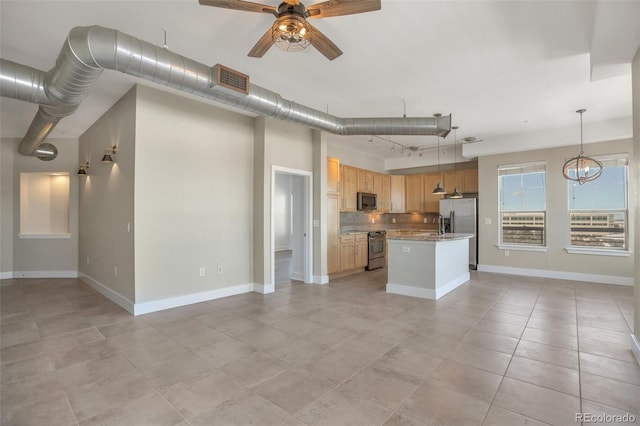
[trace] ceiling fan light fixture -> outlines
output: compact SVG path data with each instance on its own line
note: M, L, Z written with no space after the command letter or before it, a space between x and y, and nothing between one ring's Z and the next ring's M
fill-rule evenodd
M272 39L274 44L279 48L286 51L300 51L309 46L311 33L309 24L304 18L295 14L289 14L278 18L272 28Z

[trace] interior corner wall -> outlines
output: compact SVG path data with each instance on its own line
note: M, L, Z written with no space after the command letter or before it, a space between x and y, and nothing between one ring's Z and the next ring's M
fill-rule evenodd
M138 86L136 108L135 181L135 261L136 304L217 291L239 286L246 288L252 285L253 185L253 118L145 86Z
M330 143L327 146L327 156L340 159L340 163L360 168L382 173L386 173L385 165L385 161L382 159L370 156L364 155L362 153L346 149L342 146Z
M633 117L634 152L633 161L632 163L635 174L635 180L636 190L634 191L636 208L640 210L640 48L636 53L632 66ZM636 340L640 342L640 214L636 214L635 217L635 247L634 251L635 263L635 284L634 293L635 297L634 322L634 332ZM638 357L638 362L640 362L640 357Z
M53 277L76 277L78 269L77 257L78 249L78 181L76 177L78 165L78 139L50 139L46 142L53 143L58 149L58 156L52 161L41 161L34 157L21 155L16 152L20 139L2 139L2 208L2 268L0 277ZM20 173L57 172L68 173L70 177L69 188L69 228L70 238L58 239L19 239L20 227Z
M14 197L13 184L14 177L13 170L14 156L17 155L17 146L19 141L15 139L0 139L0 279L8 279L13 277L13 245L15 237L14 234L13 195Z
M327 134L318 130L312 130L313 170L314 175L313 186L313 244L314 258L313 262L314 278L314 283L325 284L329 282L327 260L327 217L328 217L326 196L328 175L327 166L328 149L327 144Z
M90 162L86 177L77 177L80 183L79 196L79 233L80 237L78 261L81 277L108 294L115 294L118 300L123 300L130 310L135 300L134 260L134 182L136 99L135 86L119 100L90 127L80 137L80 151L74 162L76 173L79 163ZM102 164L101 160L106 148L110 148L115 145L117 149L113 164Z
M627 282L632 279L634 272L634 256L623 257L579 254L568 254L565 249L569 244L567 181L563 178L561 170L565 160L578 154L579 145L573 146L479 157L479 203L478 212L479 270L489 270L499 268L517 268L524 270L558 272L565 276L569 275L589 274L613 277L613 281ZM535 161L546 161L547 221L547 252L540 252L509 250L509 257L505 257L505 250L497 249L499 220L498 213L498 165L525 163ZM628 153L632 164L633 146L632 139L594 143L584 146L587 154L593 156L622 153ZM629 202L629 228L630 248L634 243L634 231L635 203ZM638 192L638 183L630 179L628 192L631 197ZM486 224L486 219L490 219L490 224Z
M258 116L255 120L254 133L255 156L254 171L255 175L254 184L254 210L256 214L254 222L254 277L255 283L267 286L274 285L272 281L271 224L271 199L272 171L274 166L304 171L313 172L313 145L312 130L302 126L287 122ZM263 213L259 217L258 212Z

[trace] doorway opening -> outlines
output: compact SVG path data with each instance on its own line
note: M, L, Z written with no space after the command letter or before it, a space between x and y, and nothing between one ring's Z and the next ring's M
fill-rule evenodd
M312 250L313 245L312 236L312 172L273 166L272 172L271 221L271 281L274 285L275 289L301 282L311 283L313 275Z

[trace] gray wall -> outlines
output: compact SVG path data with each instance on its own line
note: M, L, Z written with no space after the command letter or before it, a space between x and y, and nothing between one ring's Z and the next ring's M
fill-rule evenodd
M86 177L80 179L79 209L80 213L79 232L80 236L78 262L81 273L110 290L125 298L131 303L135 302L136 293L134 275L135 264L134 251L134 182L136 102L136 88L134 87L117 102L80 137L79 162L91 161ZM112 146L117 145L117 154L113 156L116 162L112 165L100 163L105 149Z
M77 259L78 231L78 180L76 176L78 169L78 141L74 139L52 139L47 141L57 146L59 153L56 159L49 161L41 161L34 157L23 156L16 152L20 139L1 139L1 158L0 163L2 171L0 173L1 183L0 199L1 231L0 256L0 277L4 278L28 276L54 277L65 276L76 276L78 268ZM21 172L53 172L70 173L69 231L72 238L64 239L19 239L20 225L20 176Z
M587 255L583 254L569 254L564 250L568 245L567 181L563 178L561 170L565 160L578 154L580 145L574 146L481 157L479 161L479 263L483 266L489 265L494 266L615 276L628 278L633 276L634 260L633 256L622 257ZM498 166L505 164L533 162L534 161L547 161L547 169L547 252L516 251L510 249L509 257L505 257L505 250L500 250L495 246L498 242ZM624 140L587 144L585 154L594 156L608 154L627 153L632 154L633 145L631 140ZM635 202L631 201L629 207L630 228L629 233L631 247L633 247L634 233ZM629 194L636 194L638 190L637 182L634 182L632 172L629 187ZM485 224L485 218L491 219L491 224Z
M136 115L135 190L135 213L136 303L141 303L252 283L253 183L253 118L143 86L139 86ZM200 268L205 268L205 276L200 276Z

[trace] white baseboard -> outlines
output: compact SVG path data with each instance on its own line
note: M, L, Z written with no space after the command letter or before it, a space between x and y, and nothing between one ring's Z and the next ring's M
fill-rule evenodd
M5 272L0 275L0 279L23 278L78 278L78 271L13 271L11 272Z
M216 299L250 292L254 291L255 284L242 284L229 287L202 292L168 298L141 303L136 303L134 307L134 315L139 315L168 309Z
M631 342L631 348L635 358L638 363L639 365L640 363L640 342L637 337L633 334L630 334Z
M263 294L269 294L275 292L275 286L272 282L272 284L260 284L254 283L253 285L253 289L252 291Z
M324 285L329 283L329 276L327 275L314 275L313 278L313 284L319 284Z
M119 293L106 286L93 278L83 273L79 273L79 278L84 282L107 298L121 307L130 313L135 315L135 304L127 298Z
M630 286L634 285L634 277L627 277L608 275L604 275L581 273L574 272L519 268L490 265L477 264L477 270L481 272L487 272L525 276L578 281L619 285Z
M291 279L292 279L300 281L304 281L304 273L302 272L292 272L291 275Z
M416 297L425 299L436 300L436 294L435 290L415 287L398 284L388 283L386 285L386 292L389 293L402 295Z
M435 290L391 283L387 283L386 288L387 293L397 294L421 298L433 300L437 300L470 280L470 274L467 272Z

